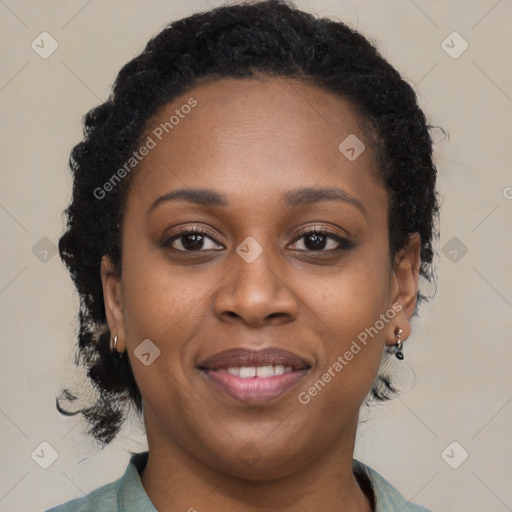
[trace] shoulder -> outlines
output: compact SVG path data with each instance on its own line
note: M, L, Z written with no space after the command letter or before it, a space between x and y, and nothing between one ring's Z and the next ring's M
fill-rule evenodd
M354 459L353 464L354 472L365 476L369 481L374 494L375 504L375 512L393 512L398 509L402 512L433 512L428 509L410 502L403 497L398 490L394 487L375 470L359 461Z
M74 499L57 507L49 509L45 512L89 512L92 510L104 510L115 511L119 510L118 505L118 490L119 480L98 488L83 497Z
M157 512L145 491L140 479L140 473L147 463L148 455L148 451L133 454L123 476L117 480L96 489L92 491L84 497L78 498L48 510L44 512L86 512L97 511L120 512Z

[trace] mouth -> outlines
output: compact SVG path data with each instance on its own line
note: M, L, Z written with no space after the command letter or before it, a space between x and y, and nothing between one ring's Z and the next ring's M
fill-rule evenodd
M263 403L277 398L289 391L306 375L311 367L304 359L294 353L275 347L271 347L257 351L239 348L232 349L221 352L205 360L198 365L198 369L207 377L207 381L223 393L236 400L248 403Z

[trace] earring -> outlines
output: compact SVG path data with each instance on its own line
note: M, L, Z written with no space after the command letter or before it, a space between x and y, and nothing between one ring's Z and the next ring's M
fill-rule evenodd
M400 338L401 334L405 331L399 327L398 326L395 330L395 335L398 339L396 340L395 347L395 355L398 360L399 358L401 362L402 361L404 357L404 353L402 351L402 338Z
M403 360L404 359L404 355L402 351L402 346L403 346L401 338L401 334L403 333L403 329L402 329L398 327L395 330L395 334L398 338L395 345L395 355L399 360Z
M115 354L115 353L119 352L117 350L117 344L118 336L116 335L115 334L114 338L111 338L110 343L110 348L111 352Z

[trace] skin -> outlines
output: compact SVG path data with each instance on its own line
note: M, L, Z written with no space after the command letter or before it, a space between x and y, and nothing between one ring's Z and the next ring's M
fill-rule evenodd
M395 327L403 328L402 341L410 335L418 283L420 241L416 233L392 262L389 256L387 220L388 194L377 176L372 151L356 111L348 101L306 83L288 79L264 78L248 80L225 79L200 85L160 109L144 136L175 113L192 95L199 103L139 164L128 196L122 226L122 275L116 274L107 256L102 260L102 277L107 317L112 335L118 334L118 351L127 350L144 403L144 416L149 446L149 460L140 480L159 512L196 509L200 512L227 511L340 511L371 511L372 507L351 470L359 409L374 382L385 346L396 343ZM257 349L273 345L296 353L312 366L296 388L263 405L239 402L222 393L195 367L199 361L225 349L237 347ZM403 308L306 406L298 401L297 393L308 390L366 328L374 324L395 303ZM286 205L280 195L297 187L337 187L361 202L366 212L347 202L330 200L294 207ZM164 202L147 215L148 208L164 193L182 188L211 188L226 195L228 206L202 206L181 200ZM352 242L354 246L322 257L325 252L340 245L334 238L315 251L310 237L300 237L302 228L325 229ZM189 225L208 229L202 251L184 251L188 239L179 238L166 247L161 244ZM366 150L354 161L349 161L337 147L351 133L366 143ZM149 339L162 351L152 364L144 366L133 353L144 339ZM263 249L261 256L248 264L235 250L250 235ZM258 460L249 465L238 453L245 446Z

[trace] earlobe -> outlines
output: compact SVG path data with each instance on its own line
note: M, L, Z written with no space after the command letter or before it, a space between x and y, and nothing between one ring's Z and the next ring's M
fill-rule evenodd
M101 263L101 275L104 301L105 305L105 311L110 332L113 339L117 335L117 351L122 352L124 348L124 328L123 301L121 275L115 269L108 256L103 256Z

